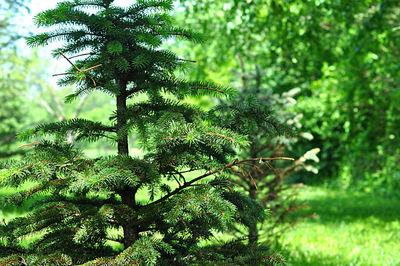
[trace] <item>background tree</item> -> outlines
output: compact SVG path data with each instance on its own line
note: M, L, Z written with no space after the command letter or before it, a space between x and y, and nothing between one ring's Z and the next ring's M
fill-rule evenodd
M369 191L394 191L398 183L396 177L399 171L395 163L399 158L399 148L396 143L397 119L393 112L397 107L398 95L395 83L398 78L397 64L398 58L396 50L399 44L398 24L394 19L400 10L394 1L285 1L281 0L259 1L196 1L186 0L181 2L182 10L181 22L207 34L211 39L220 40L205 48L195 48L187 46L186 54L197 58L202 72L194 72L197 77L207 76L212 80L220 79L229 82L235 78L220 74L231 68L240 68L234 57L240 52L245 60L260 65L267 73L265 84L278 92L286 92L294 88L300 88L297 108L299 112L304 114L304 130L311 132L314 136L313 141L300 141L296 148L298 157L305 151L318 146L321 150L320 175L326 180L333 180L343 187L354 185ZM304 174L302 181L312 182L313 178Z
M0 23L0 98L1 103L0 108L0 159L9 157L21 153L16 148L15 139L17 131L23 128L26 124L27 118L23 110L27 108L21 95L27 91L27 77L26 72L31 66L29 59L20 55L16 50L15 41L21 38L15 27L15 16L22 7L24 2L14 1L8 1L0 4L0 14L1 18Z
M16 17L14 16L22 11L30 12L26 5L31 1L27 0L4 0L0 5L0 16L1 14L0 23L0 49L4 52L4 48L11 45L14 45L16 41L20 39L23 35L19 34L15 27L17 23L12 19Z
M238 96L234 99L228 101L224 100L219 103L216 108L221 114L220 119L230 127L247 135L251 144L239 152L239 159L267 157L278 157L286 154L290 154L294 144L302 137L312 140L312 134L301 131L301 121L302 115L294 111L293 107L296 102L295 98L300 89L295 89L281 94L275 93L272 88L264 88L266 73L257 66L255 70L247 71L242 56L239 56L240 71L234 71L239 80L233 86L240 88ZM320 152L318 148L309 151L293 162L272 162L267 164L256 161L250 162L237 168L233 173L235 177L234 182L248 194L250 198L259 202L272 214L264 224L260 224L257 220L253 220L249 216L247 222L249 243L257 244L259 236L259 228L263 228L262 238L264 243L273 244L288 225L295 222L289 218L290 213L302 207L294 200L296 193L287 182L290 176L303 169L317 173L318 171L309 161L318 161L316 154ZM286 131L287 134L276 137L270 136L273 131ZM274 119L278 120L275 124L271 118L271 108L273 108ZM274 127L277 123L279 127ZM296 131L292 132L289 128Z
M274 258L264 251L255 257L253 248L238 256L244 249L226 254L216 250L202 249L198 244L200 240L211 238L214 231L223 231L233 223L242 203L246 202L246 208L241 211L250 213L260 221L265 217L260 205L243 195L232 190L227 179L232 168L252 160L268 162L270 158L255 158L243 160L232 160L235 154L233 148L248 144L244 136L219 124L213 112L208 113L181 101L188 96L206 95L215 96L233 94L231 89L206 82L192 82L177 78L174 73L188 62L173 53L159 48L163 41L172 37L178 37L190 40L200 40L200 35L175 27L168 13L172 8L172 1L139 1L126 8L115 6L111 0L77 1L60 2L56 8L40 13L35 19L37 25L56 29L28 38L29 45L45 45L58 39L65 44L54 52L54 56L63 56L72 66L59 81L61 85L77 84L76 91L67 97L67 102L94 91L104 91L114 99L115 108L108 123L79 119L43 124L20 135L23 140L35 137L38 141L25 145L33 149L25 161L4 164L0 175L2 186L17 187L29 181L36 183L33 188L12 195L7 201L11 204L20 204L30 198L41 197L32 207L32 212L27 216L14 219L0 228L4 253L22 253L6 257L0 262L7 263L21 261L29 264L50 263L55 260L62 264L80 263L97 264L176 264L209 263L218 259L222 263L235 263L236 257L242 261L249 260L267 264ZM104 138L117 145L118 154L88 159L71 145L63 142L65 135L74 132L76 141L95 141ZM144 153L141 157L130 157L128 138L131 133L136 133ZM37 239L23 250L20 246L20 238L32 235ZM110 248L110 243L117 243L117 250ZM89 12L87 8L96 9L95 13ZM71 62L76 56L82 59Z
M49 62L42 58L44 50L34 49L22 49L23 45L19 42L28 30L17 23L20 16L29 11L28 7L29 1L5 1L0 4L0 12L2 19L0 26L0 71L0 99L2 103L0 107L0 160L23 154L25 150L17 148L22 144L16 141L16 134L22 130L47 121L60 121L78 117L84 111L86 118L96 118L103 121L107 111L106 107L111 105L106 98L99 94L89 97L85 96L77 103L67 106L63 105L63 97L74 89L70 86L61 91L50 84L50 76L48 71L50 67ZM111 148L106 142L96 147L84 145L103 154L105 148Z

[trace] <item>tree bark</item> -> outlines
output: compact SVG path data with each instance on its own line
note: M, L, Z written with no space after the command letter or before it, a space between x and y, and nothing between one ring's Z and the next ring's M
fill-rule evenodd
M119 130L124 126L125 126L127 122L125 118L120 114L125 111L126 111L127 107L126 103L127 99L127 98L122 92L121 94L117 96L117 130ZM118 137L118 154L121 155L129 155L128 136L126 135L124 136Z
M259 179L257 178L259 174L255 169L257 162L253 161L252 163L252 167L250 171L250 175L253 177L248 179L249 193L249 197L254 200L257 201L257 185L254 183ZM253 222L255 223L249 225L249 236L248 234L249 240L249 245L253 245L257 244L258 240L258 237L257 222ZM257 156L256 148L253 144L250 150L250 154L251 158L256 158Z
M248 236L250 245L255 244L258 242L258 235L257 224L255 221L253 224L249 225L249 234ZM254 200L257 200L257 189L255 185L252 180L249 180L249 197Z
M125 249L129 247L135 243L139 238L139 230L138 223L136 217L132 217L121 227L123 227L124 237L123 241L124 247ZM136 207L135 196L136 191L128 188L120 192L121 200L122 198L122 203L128 206L133 209Z
M134 244L139 237L139 230L137 220L135 217L132 217L122 225L124 234L123 244L125 249L129 247ZM127 121L125 117L121 114L125 112L127 108L126 83L122 83L124 84L120 84L120 95L117 96L117 100L116 104L117 110L117 129L118 131L126 125ZM137 190L129 187L126 187L117 193L121 196L122 203L126 205L134 210L136 207L135 195ZM128 135L123 136L118 136L118 155L129 155ZM116 133L119 134L119 132Z

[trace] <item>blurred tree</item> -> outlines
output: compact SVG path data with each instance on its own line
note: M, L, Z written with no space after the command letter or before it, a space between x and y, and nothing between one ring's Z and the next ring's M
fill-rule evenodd
M187 56L196 57L203 68L195 75L228 82L234 78L221 74L230 68L239 68L234 56L240 51L247 61L261 66L267 73L267 86L273 88L277 92L283 92L300 87L298 110L305 115L304 124L305 130L313 132L315 138L311 141L300 141L296 148L298 156L312 147L321 147L321 155L320 174L325 178L340 176L342 185L347 186L356 182L367 187L376 185L393 189L397 182L398 168L395 162L399 160L398 124L398 107L399 94L396 88L399 77L398 65L399 55L397 51L400 43L399 24L395 19L399 14L399 8L396 1L383 0L343 1L330 1L312 0L308 1L264 0L240 1L233 0L223 1L205 1L181 0L181 21L219 41L209 46L200 48L189 47L186 51Z
M301 131L301 122L302 114L290 110L296 102L295 97L300 90L294 89L280 94L276 93L270 88L266 88L264 78L266 73L257 66L253 71L247 71L243 59L239 54L240 71L234 71L236 77L239 77L240 82L235 82L234 86L239 88L239 94L235 99L227 101L221 101L216 108L222 115L218 118L224 123L228 123L229 127L246 134L251 144L246 149L242 149L238 155L240 160L246 158L279 157L289 153L301 137L311 140L313 135ZM289 186L285 183L291 175L303 169L315 173L319 172L309 161L318 161L316 154L320 151L316 148L307 152L297 159L291 162L285 161L277 161L266 164L256 161L252 161L237 168L233 173L235 177L234 182L246 191L250 198L261 203L263 207L270 211L271 215L266 223L261 224L250 216L244 218L247 222L249 243L254 244L258 242L258 234L259 228L263 228L263 242L270 245L277 240L282 232L295 221L289 219L289 214L302 207L294 201L295 190L288 190ZM271 138L271 132L284 130L289 134ZM267 119L272 107L274 111L274 119L278 119L278 124ZM286 128L297 131L296 136ZM274 125L280 125L277 129Z
M30 126L47 121L62 121L71 118L76 118L84 111L88 117L96 117L103 121L107 118L104 114L107 110L107 106L111 107L111 103L104 97L98 94L89 98L83 97L79 103L68 105L64 105L64 95L69 94L73 88L69 87L62 90L56 89L51 85L48 76L49 62L44 59L39 57L40 52L36 49L29 52L20 50L22 46L16 43L23 35L22 25L17 23L19 17L24 12L29 12L27 5L30 1L27 0L23 1L7 0L0 3L0 96L1 105L0 106L0 158L8 158L19 154L23 154L24 150L18 148L19 144L16 141L17 132ZM67 138L72 141L72 131ZM97 152L103 153L97 146ZM102 147L109 147L104 143Z
M73 102L69 104L65 104L65 96L71 93L75 87L69 86L62 88L55 88L47 82L43 82L40 86L35 89L32 101L35 105L33 108L37 117L33 122L36 124L48 122L65 121L72 119L83 118L105 122L109 121L108 114L112 111L113 103L106 95L99 93L87 94L82 96L79 101ZM89 150L91 155L94 156L108 153L115 150L115 146L105 140L100 140L95 146L94 143L78 143L78 146ZM75 132L71 131L66 134L65 138L67 142L73 144L74 140ZM135 138L131 137L132 142ZM138 149L133 152L138 152Z
M26 122L27 117L26 113L27 103L21 98L21 94L28 92L26 84L27 80L27 70L30 66L28 59L20 56L16 50L15 41L21 38L14 27L12 22L20 9L26 1L9 1L0 3L0 103L0 159L9 157L23 152L16 149L15 138L16 132L22 128Z
M38 81L31 80L29 75L35 68L35 61L25 57L19 56L16 51L8 51L5 53L0 53L0 102L0 158L6 158L17 154L21 154L24 151L17 149L16 136L17 132L27 126L32 117L32 106L29 102L30 98L25 98L28 93L29 86Z
M27 5L31 0L5 0L0 3L0 51L3 52L4 47L12 45L23 36L19 32L21 31L16 28L17 21L16 23L15 17L19 15L23 11L29 12ZM17 27L21 28L21 24Z
M13 11L18 8L23 7L28 9L26 5L31 1L29 0L3 0L0 4L0 9L5 10Z

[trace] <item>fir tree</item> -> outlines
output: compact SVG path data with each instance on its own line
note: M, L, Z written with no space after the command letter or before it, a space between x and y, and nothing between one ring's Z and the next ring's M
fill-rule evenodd
M182 101L185 97L203 95L226 97L233 94L232 89L205 82L192 82L177 78L174 74L189 62L160 47L165 40L176 37L200 42L202 37L193 32L175 27L169 14L173 6L172 0L140 0L126 8L115 6L112 0L72 0L59 3L56 8L38 14L35 19L36 25L52 29L27 39L31 46L45 45L54 41L62 42L63 46L54 51L54 55L71 62L71 70L62 74L59 85L76 84L76 91L65 98L67 102L94 91L102 91L114 99L116 108L108 124L80 119L43 124L20 134L20 138L26 140L33 139L37 140L24 146L32 150L24 161L8 162L1 165L0 179L2 186L17 187L30 181L35 185L27 190L21 190L7 199L7 203L20 205L29 199L36 199L28 215L14 219L0 227L2 264L21 263L25 265L72 264L105 265L205 264L209 263L236 264L234 255L226 257L222 251L200 248L199 241L212 237L213 233L224 231L243 215L240 211L257 220L263 220L265 216L258 203L232 190L228 175L233 168L247 162L234 159L235 149L248 144L246 137L221 124L213 112L205 112ZM73 131L76 141L96 141L103 138L116 143L118 154L92 159L85 158L82 152L63 140ZM130 156L128 138L132 133L137 136L143 152L141 157ZM253 252L247 252L238 257L239 261L254 260ZM264 264L271 262L273 258L264 252L257 262ZM20 241L27 237L34 240L23 248ZM250 160L268 162L269 158L254 158Z
M234 71L235 76L240 77L240 82L234 86L239 88L239 93L234 99L222 100L214 109L219 111L217 115L222 124L231 129L247 135L250 145L240 150L237 154L238 158L277 157L292 150L295 143L299 141L300 136L309 140L312 139L312 135L301 131L301 119L302 115L292 110L296 101L294 97L301 90L296 88L284 93L276 93L274 88L266 87L263 78L267 74L257 65L253 71L247 71L241 55L239 55L240 71ZM318 170L308 162L313 161L319 161L316 155L320 149L311 149L295 160L267 162L253 160L246 164L241 165L239 171L233 171L233 181L246 192L250 198L259 202L272 215L265 221L248 218L244 224L248 227L247 233L250 244L255 244L259 243L259 229L263 228L263 243L269 245L277 241L282 232L296 221L289 219L289 214L302 207L295 200L297 186L290 186L285 183L291 175L303 169L317 174ZM300 132L295 135L293 130ZM279 136L273 136L273 131ZM273 106L274 112L270 111Z

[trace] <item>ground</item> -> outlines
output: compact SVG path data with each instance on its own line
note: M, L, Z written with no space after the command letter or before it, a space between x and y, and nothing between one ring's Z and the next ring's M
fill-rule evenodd
M341 191L318 187L308 187L300 190L299 199L310 206L303 214L311 215L315 213L315 218L307 218L301 221L294 227L287 232L283 238L283 249L289 265L400 265L400 199L374 196L370 194L358 193L350 191Z

